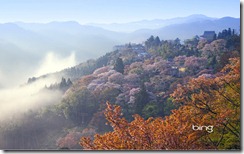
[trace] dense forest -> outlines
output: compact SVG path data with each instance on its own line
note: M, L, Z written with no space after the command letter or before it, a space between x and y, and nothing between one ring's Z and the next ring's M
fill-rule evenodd
M60 78L60 83L54 83L43 87L43 91L50 93L59 90L63 93L61 100L34 111L30 110L19 117L10 117L5 120L0 121L0 147L7 149L65 149L75 150L79 149L110 150L120 149L153 150L167 150L192 149L196 150L207 149L240 149L240 57L241 53L240 44L240 35L231 29L226 29L216 35L211 41L198 36L185 40L162 40L157 36L151 36L142 44L135 44L131 43L115 46L115 50L106 54L95 60L89 60L74 67L52 74L45 75L38 78L29 78L27 85L32 84L41 79L56 75Z

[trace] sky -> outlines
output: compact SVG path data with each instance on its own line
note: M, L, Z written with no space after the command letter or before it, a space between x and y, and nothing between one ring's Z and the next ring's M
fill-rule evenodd
M47 23L53 21L76 21L82 24L91 23L125 23L134 21L158 19L168 19L178 17L185 17L194 14L202 14L211 17L215 17L219 18L227 16L240 18L240 0L0 0L0 23L13 22L19 21L26 22L30 22Z

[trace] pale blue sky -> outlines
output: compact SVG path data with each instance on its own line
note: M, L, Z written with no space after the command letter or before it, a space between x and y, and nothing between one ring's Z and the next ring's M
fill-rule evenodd
M154 19L167 19L177 17L183 17L195 14L203 14L212 17L216 17L218 18L228 16L240 18L240 0L0 0L0 23L19 21L28 22L44 22L44 23L52 21L71 21L69 20L77 21L82 24L89 23L122 23L147 19L149 20Z

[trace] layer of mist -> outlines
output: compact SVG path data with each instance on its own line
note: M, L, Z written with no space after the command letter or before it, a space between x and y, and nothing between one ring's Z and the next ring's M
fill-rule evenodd
M5 144L9 146L17 140L18 136L8 134L22 132L22 140L29 140L30 144L33 140L25 139L32 135L26 134L30 132L22 131L26 129L36 135L33 139L45 136L42 143L36 143L32 145L24 144L23 145L16 143L16 148L24 146L24 148L31 148L36 146L36 148L45 147L45 140L49 140L47 132L51 133L55 133L59 136L62 128L61 126L65 120L57 115L49 116L50 120L47 122L44 115L41 120L46 127L39 130L38 126L28 127L28 124L35 124L39 122L33 122L32 112L36 114L43 108L60 102L64 91L53 89L44 88L61 81L62 76L57 77L51 75L45 78L40 78L36 81L32 83L27 83L28 79L33 77L37 77L56 72L75 66L89 59L95 59L103 55L108 52L112 51L113 46L128 43L142 43L152 35L158 36L163 40L170 39L174 40L178 37L182 40L191 38L197 35L202 35L205 30L215 31L217 33L222 30L231 27L239 33L240 19L232 18L228 17L219 19L215 19L200 15L195 15L184 18L178 18L167 20L160 20L144 21L122 24L113 24L105 25L99 24L81 25L75 21L63 22L53 22L45 24L37 23L24 23L20 22L0 24L0 118L0 124L17 121L23 124L14 127L16 131L8 131L13 126L7 125L2 131L12 137ZM50 128L61 128L54 132L50 131ZM0 135L0 139L6 140L5 134ZM42 134L37 132L37 128Z
M0 102L0 120L2 121L9 120L9 118L13 119L18 118L24 113L28 112L29 111L34 111L48 105L54 104L60 101L62 94L59 90L54 91L44 90L45 85L48 85L54 83L58 79L46 78L46 79L38 80L38 81L34 83L13 88L0 90Z
M46 74L62 70L62 69L74 66L77 64L74 52L67 57L63 57L53 52L48 52L38 63L33 65L37 65L28 71L23 69L13 69L16 71L6 73L0 69L0 85L3 85L0 89L0 120L5 120L11 118L15 118L20 116L29 111L34 111L48 105L51 105L57 103L61 100L62 96L62 92L58 90L49 90L45 89L46 86L50 86L51 84L56 83L61 80L60 78L50 77L41 79L35 82L26 84L28 77L37 76L37 77ZM28 68L28 62L25 67ZM19 66L20 68L23 66Z

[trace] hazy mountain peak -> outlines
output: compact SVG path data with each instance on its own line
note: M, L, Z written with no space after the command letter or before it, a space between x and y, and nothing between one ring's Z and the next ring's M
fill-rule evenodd
M120 23L106 24L97 24L95 23L91 24L87 24L90 25L103 28L108 30L124 32L132 32L141 29L156 29L160 28L174 24L190 23L192 22L208 20L214 20L218 18L214 18L210 17L200 14L195 14L185 17L179 17L168 19L155 19L149 20L145 19L143 20L126 23L118 24Z
M231 16L228 16L220 18L220 20L227 20L238 19L240 18L229 17Z
M190 18L211 18L207 16L202 14L193 14L187 17Z
M76 21L53 21L46 24L56 25L57 23L57 25L60 24L64 25L65 24L71 26L80 26L80 24Z

